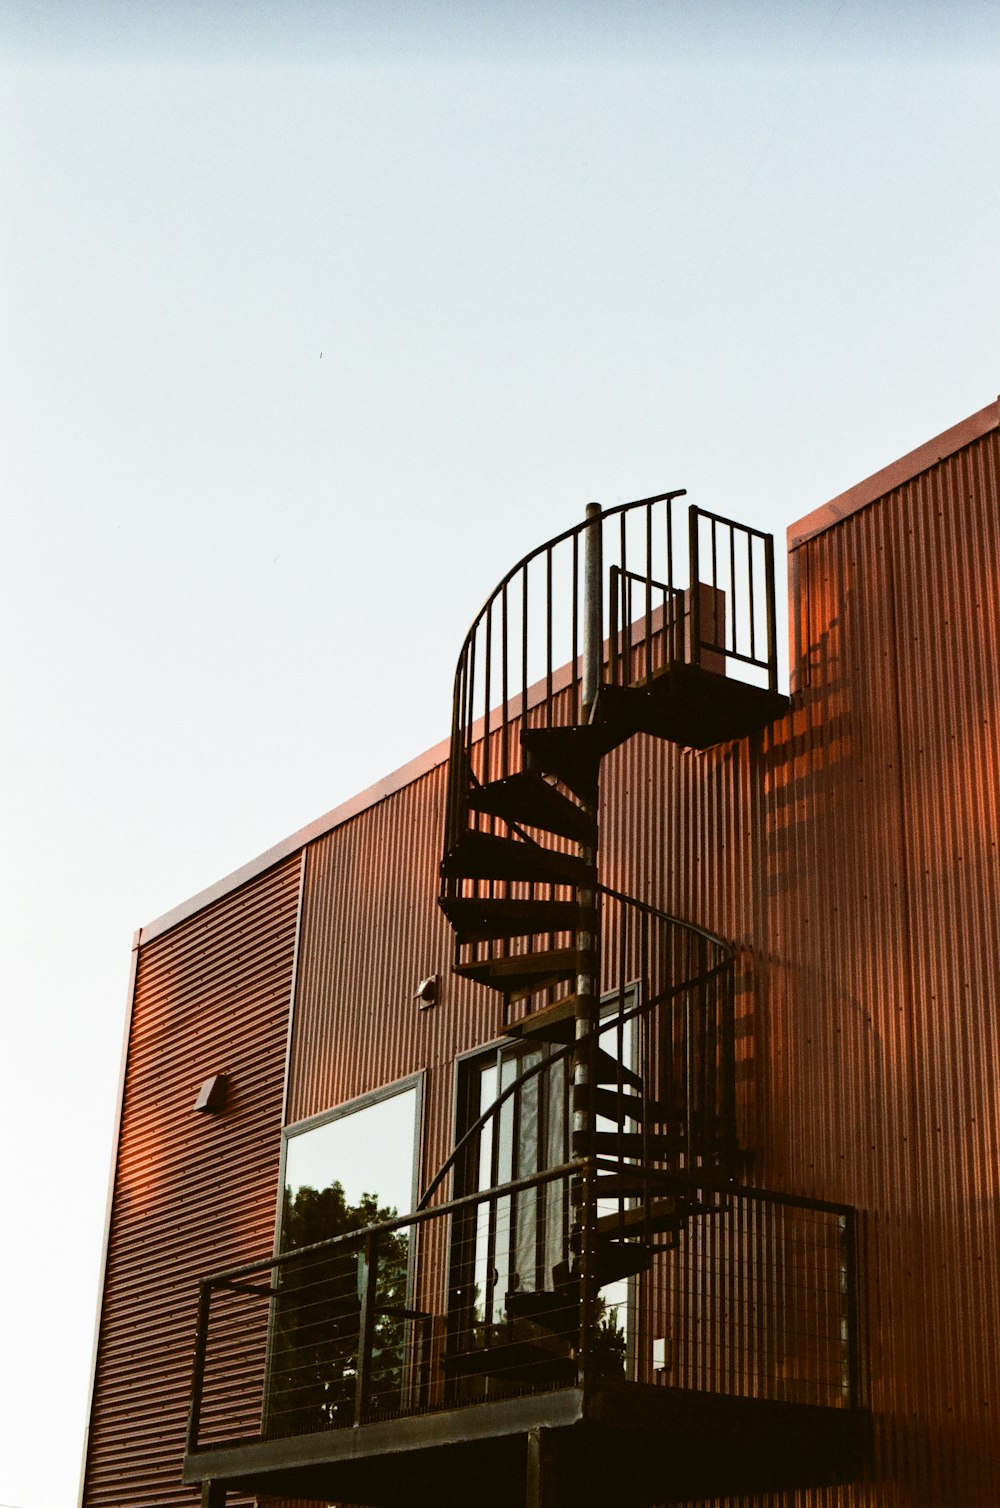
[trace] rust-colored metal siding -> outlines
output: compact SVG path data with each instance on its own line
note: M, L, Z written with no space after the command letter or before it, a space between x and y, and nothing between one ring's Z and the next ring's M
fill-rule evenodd
M610 756L602 774L601 861L604 882L718 931L741 947L739 1067L743 1137L756 1183L859 1207L864 1245L862 1304L875 1443L868 1481L741 1502L750 1507L1000 1502L1000 1450L994 1416L1000 1407L997 1188L1000 1152L994 1079L1000 1032L1000 886L997 851L1000 774L1000 465L996 430L805 543L795 553L795 691L789 716L763 736L699 755L639 736ZM496 996L446 975L451 946L433 900L445 772L436 770L316 843L310 853L289 1119L303 1117L426 1066L424 1178L449 1149L454 1054L496 1035ZM444 972L443 1004L422 1014L411 997L419 978Z
M295 857L140 948L127 1067L83 1504L90 1508L190 1508L198 1493L180 1483L199 1275L268 1251L274 1227L283 1085L301 866ZM229 1101L224 1115L193 1113L200 1084L217 1071L229 1079Z
M638 738L606 761L602 802L605 879L729 936L744 949L744 1021L740 1048L744 1127L755 1183L858 1206L864 1238L862 1306L875 1445L866 1482L738 1500L743 1508L910 1504L992 1508L1000 1499L1000 1262L997 1064L1000 1048L1000 438L996 429L805 543L795 553L795 692L790 715L763 739L694 755Z
M499 997L451 974L451 934L437 903L446 767L440 766L310 845L306 872L295 1025L289 1076L288 1122L293 1123L413 1073L425 1071L422 1184L446 1157L451 1145L453 1064L457 1054L498 1035ZM423 1011L414 996L420 980L436 972L441 978L438 1005Z
M794 692L790 714L761 737L695 754L640 736L607 758L601 784L601 864L604 883L717 931L738 945L740 1124L754 1183L858 1207L863 1235L862 1318L875 1447L865 1482L739 1499L740 1508L891 1508L945 1504L990 1508L1000 1501L1000 1328L998 1198L1000 1151L995 1065L1000 1047L1000 436L995 428L800 544L793 554ZM187 1504L179 1464L197 1275L270 1250L277 1181L281 1092L298 870L297 858L197 914L142 949L95 1405L88 1505ZM307 844L286 1123L293 1123L414 1073L424 1073L422 1183L452 1146L455 1056L499 1034L499 996L450 974L451 939L436 902L446 769L437 765ZM227 1126L189 1114L199 1080L219 1067L229 1030L247 1088L246 1127L216 1148ZM423 1012L413 995L421 978L442 975L439 1004ZM251 944L233 945L246 898L256 907ZM215 1189L217 1166L237 1169L235 1184Z

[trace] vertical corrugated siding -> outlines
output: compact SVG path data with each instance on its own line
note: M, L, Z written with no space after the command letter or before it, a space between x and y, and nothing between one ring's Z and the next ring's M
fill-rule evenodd
M743 1508L858 1508L955 1503L980 1508L1000 1502L997 1193L1000 1136L994 1066L1000 1049L998 819L1000 815L1000 454L995 431L797 550L796 691L788 718L760 737L697 755L639 736L606 760L602 786L601 876L607 884L720 932L740 949L738 1055L742 1126L754 1183L858 1206L863 1232L862 1311L876 1446L866 1482L738 1499ZM296 861L236 893L142 949L96 1400L88 1505L182 1504L192 1497L177 1486L197 1274L269 1250L277 1179L281 1085L298 871ZM309 845L286 1119L292 1123L413 1073L425 1073L423 1182L451 1147L455 1056L499 1033L498 996L450 975L451 936L435 902L446 771L438 767ZM200 1078L230 1063L238 1094L235 1115L216 1122L189 1113ZM413 995L421 978L442 976L439 1005L421 1012Z
M86 1508L189 1508L199 1494L180 1482L193 1348L198 1276L257 1256L270 1248L275 1214L285 1053L301 868L298 856L147 944L140 951L126 1079L84 1499ZM229 1076L229 1103L223 1115L194 1114L193 1107L200 1083L217 1071Z
M868 1480L847 1486L739 1498L742 1508L933 1504L988 1508L1000 1501L1000 1305L997 1203L1000 1161L996 1069L1000 1047L1000 882L997 847L1000 770L1000 446L995 431L807 543L798 553L797 690L790 715L763 740L694 755L637 739L611 757L604 768L602 856L609 882L719 931L741 946L753 987L740 1002L751 1014L741 1039L741 1075L755 1182L859 1207L864 1248L863 1310L875 1445Z
M604 882L720 932L739 946L739 1070L743 1127L756 1183L858 1206L864 1241L863 1309L875 1447L867 1482L739 1500L745 1505L992 1504L1000 1500L996 1413L1000 1405L997 1198L999 1134L993 1070L1000 1046L997 835L1000 776L1000 544L997 434L992 434L806 544L799 552L797 690L789 716L760 738L695 755L640 736L608 757L603 774L601 860ZM292 1091L293 1119L427 1066L425 1173L437 1165L449 1144L453 1056L496 1032L497 1011L490 993L447 976L451 943L434 903L444 772L438 770L314 845L310 855ZM444 973L443 1005L421 1014L410 998L420 976Z
M442 837L446 770L442 765L317 841L308 849L295 1024L290 1072L288 1121L295 1122L413 1073L425 1070L423 1183L445 1158L451 1144L453 1064L455 1054L498 1035L498 996L451 974L451 932L437 905L437 875ZM433 973L441 976L439 1004L423 1011L414 997L420 980Z

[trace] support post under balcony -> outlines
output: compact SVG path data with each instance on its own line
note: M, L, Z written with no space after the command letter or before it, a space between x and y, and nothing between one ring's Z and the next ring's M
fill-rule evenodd
M567 1498L562 1489L551 1431L543 1428L530 1430L527 1439L527 1457L526 1508L564 1508Z

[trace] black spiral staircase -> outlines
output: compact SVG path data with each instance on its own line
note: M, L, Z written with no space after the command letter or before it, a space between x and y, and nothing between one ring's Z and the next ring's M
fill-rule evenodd
M454 932L454 971L497 997L494 1046L455 1065L460 1125L455 1147L410 1213L202 1278L184 1479L202 1484L202 1508L221 1508L230 1490L313 1501L458 1508L583 1508L613 1502L637 1508L841 1480L856 1474L862 1448L854 1212L847 1207L750 1186L738 1136L734 949L722 939L631 894L624 844L607 845L622 873L601 874L599 812L601 761L637 733L697 749L755 734L787 707L777 688L772 540L759 532L692 506L684 515L673 492L602 511L592 504L582 522L523 558L493 591L465 638L456 673L439 902Z
M777 693L772 548L769 536L692 507L684 525L674 492L603 511L592 504L583 522L519 561L486 602L463 645L456 676L440 903L455 933L454 972L498 992L502 1030L523 1040L553 1042L570 1070L572 1116L569 1156L576 1165L563 1250L541 1283L526 1290L520 1273L488 1335L453 1364L500 1377L600 1376L609 1363L599 1344L602 1289L648 1270L656 1252L674 1244L686 1221L716 1199L738 1172L731 950L723 940L600 884L598 861L598 780L603 757L640 731L697 749L744 736L778 717L787 701ZM499 1112L494 1104L475 1130Z

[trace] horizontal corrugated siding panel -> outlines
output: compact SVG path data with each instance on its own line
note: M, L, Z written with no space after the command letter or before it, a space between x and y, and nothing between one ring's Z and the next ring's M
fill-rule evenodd
M87 1508L189 1508L199 1495L180 1481L192 1361L198 1277L209 1271L250 1259L270 1249L275 1215L285 1055L301 865L296 857L141 948L139 956L107 1268L84 1502ZM202 1081L220 1071L228 1077L228 1103L223 1115L196 1114L192 1108Z

